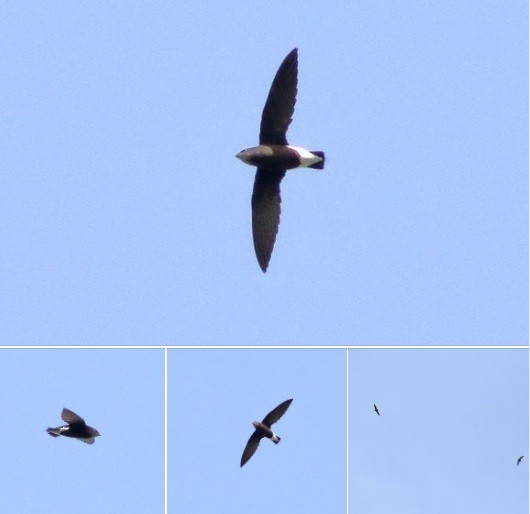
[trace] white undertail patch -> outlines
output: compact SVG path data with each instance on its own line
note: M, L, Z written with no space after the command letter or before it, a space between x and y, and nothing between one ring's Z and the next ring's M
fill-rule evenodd
M303 148L294 146L288 145L288 147L296 152L299 156L301 162L299 167L308 167L319 162L323 160L321 157L315 155L308 150Z

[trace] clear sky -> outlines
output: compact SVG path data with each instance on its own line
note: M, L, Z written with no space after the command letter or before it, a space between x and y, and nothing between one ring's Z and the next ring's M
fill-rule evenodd
M300 512L311 514L346 512L346 350L239 349L235 350L214 350L170 350L168 361L168 452L169 512L203 513L274 512L278 514ZM263 439L254 455L241 469L240 460L247 441L254 430L252 421L261 421L275 406L292 397L292 405L272 429L283 439L276 445Z
M528 337L528 94L528 3L475 0L434 2L342 1L197 2L185 1L42 2L6 0L0 4L0 206L0 298L0 344L526 344ZM250 198L255 171L233 157L239 150L257 144L260 116L273 76L286 53L299 47L299 92L295 115L288 136L291 143L328 153L325 171L290 171L282 184L283 210L277 244L266 276L255 260L250 227Z
M164 350L65 350L4 350L0 352L0 406L2 415L3 435L0 451L0 480L2 487L0 498L0 511L4 513L28 514L43 513L65 514L74 512L82 514L125 512L132 514L163 513L164 503ZM60 414L64 406L74 411L101 433L92 446L66 437L51 438L45 428L63 425Z
M377 350L349 350L349 370L350 512L370 514L395 513L420 514L472 513L493 514L504 512L514 514L528 514L528 350ZM380 410L380 418L372 411L375 402ZM521 465L515 466L519 455L526 455Z
M342 513L346 511L346 399L349 392L349 512L418 514L528 512L528 350L349 349L349 390L346 381L346 349L254 349L173 349L168 351L168 512L204 513L211 512ZM0 400L5 432L0 450L2 494L0 498L0 511L21 514L40 512L70 513L74 504L78 513L100 512L163 513L164 498L164 379L163 350L155 349L33 349L1 350L0 355ZM254 420L260 420L279 403L293 397L293 403L273 429L282 439L277 446L265 439L245 467L238 466ZM72 409L102 433L91 446L64 437L55 439L44 433L47 427L61 425L60 414L63 406ZM525 455L522 465L516 467L516 458ZM374 414L373 403L379 406L381 417Z

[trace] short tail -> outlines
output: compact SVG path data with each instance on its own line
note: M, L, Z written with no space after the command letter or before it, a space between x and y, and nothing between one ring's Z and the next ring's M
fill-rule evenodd
M323 151L311 151L312 154L316 156L321 158L321 161L318 162L309 166L309 168L322 170L324 167L325 159L325 155Z
M278 444L280 442L281 438L282 437L276 436L274 436L276 437L271 440L276 444Z
M59 437L59 434L56 433L54 428L48 428L47 431L47 433L53 437Z

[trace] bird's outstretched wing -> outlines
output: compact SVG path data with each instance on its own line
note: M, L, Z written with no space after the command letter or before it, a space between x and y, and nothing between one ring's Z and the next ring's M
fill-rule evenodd
M252 197L252 227L254 246L257 259L262 271L266 272L274 246L278 230L280 220L281 206L280 183L285 174L286 170L282 169L270 169L258 168L256 173Z
M257 429L251 436L248 441L245 448L241 458L240 467L242 467L252 456L255 452L261 440L262 436L260 436Z
M78 440L88 444L93 444L95 442L95 438L91 437L92 438L83 438L77 437Z
M262 114L259 140L260 144L272 144L287 145L286 133L293 116L296 101L297 87L297 76L298 68L297 49L295 48L287 55L277 71L269 92Z
M61 415L62 419L69 424L80 424L84 425L85 421L79 416L72 411L66 408L63 408Z
M290 399L283 402L266 415L262 422L264 424L270 428L272 424L278 421L284 414L290 405L293 400L294 399Z

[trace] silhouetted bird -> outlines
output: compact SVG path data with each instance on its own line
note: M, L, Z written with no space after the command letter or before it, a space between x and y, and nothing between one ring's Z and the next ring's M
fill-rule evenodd
M265 437L272 440L277 445L281 439L280 437L273 433L270 427L281 418L286 411L293 400L289 399L279 405L265 416L261 423L255 421L252 423L255 428L254 432L249 439L243 453L240 464L240 468L250 459L255 452L262 438Z
M68 437L75 438L88 444L94 444L95 438L101 434L95 429L86 425L85 421L79 416L67 408L63 408L61 415L61 419L69 424L55 428L48 428L47 431L52 437L64 436Z
M263 272L267 270L278 230L281 208L280 183L287 170L300 167L307 167L321 170L324 166L324 153L320 151L311 151L287 144L286 133L291 122L296 100L298 63L297 58L297 51L295 47L286 57L280 66L272 83L262 114L259 138L259 146L243 150L235 156L245 163L257 167L252 197L252 224L254 247L258 262Z
M375 403L374 405L374 411L378 414L376 415L380 416L380 413Z
M517 466L520 464L524 457L525 456L520 456L517 460Z

